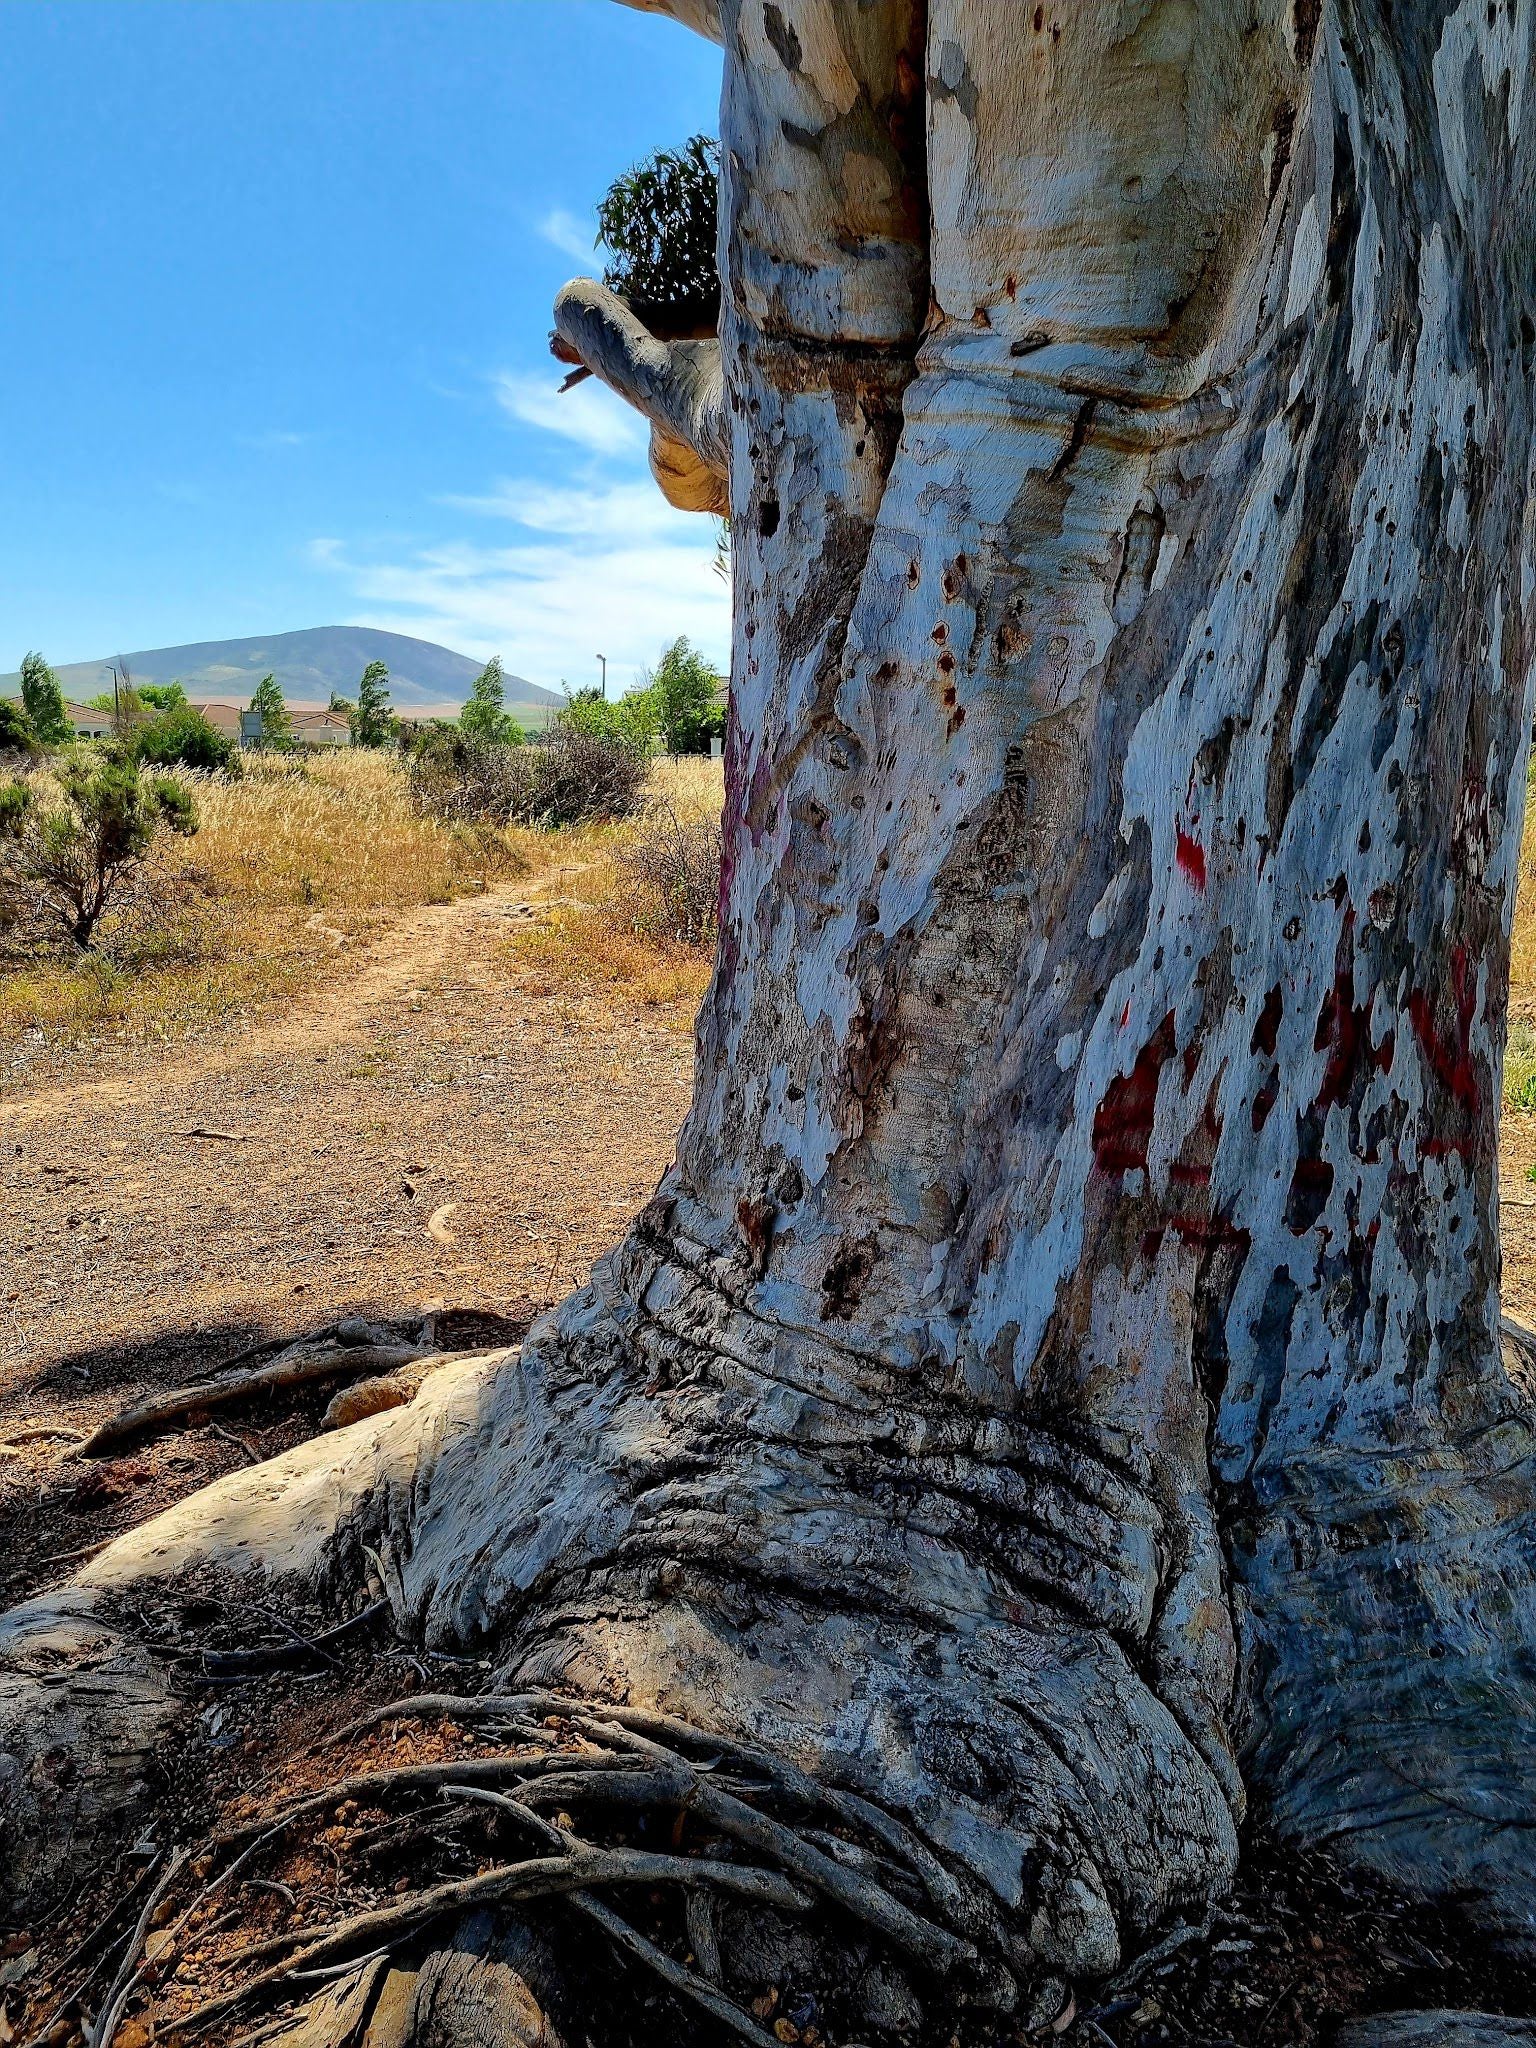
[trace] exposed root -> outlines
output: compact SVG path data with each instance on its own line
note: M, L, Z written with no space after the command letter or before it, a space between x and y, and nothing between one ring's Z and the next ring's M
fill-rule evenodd
M176 1853L149 1895L87 2043L104 2048L135 1997L149 1987L156 2035L176 2039L199 2037L259 2001L289 2003L328 1974L409 1948L434 1924L472 1911L563 1899L664 1984L756 2048L768 2048L773 2037L721 1987L722 1962L711 1896L805 1919L817 1899L878 1937L896 1960L936 1979L954 2001L994 2005L999 1970L953 1922L979 1926L986 1920L956 1880L890 1816L774 1758L666 1717L548 1693L496 1696L421 1695L360 1716L326 1746L390 1720L455 1719L514 1745L504 1751L353 1773ZM262 1859L313 1856L291 1837L348 1805L383 1809L425 1795L442 1802L435 1854L476 1855L465 1829L513 1826L535 1850L324 1921L280 1929L221 1956L225 1983L188 2012L175 2010L179 1985L160 1976L193 1924L200 1952L221 1921L208 1913L218 1893L257 1886L294 1909L297 1893L279 1878L253 1874ZM653 1913L655 1887L666 1887L686 1905L669 1936L656 1937L617 1914L598 1895L617 1885L639 1893ZM675 1813L669 1851L577 1833L569 1811L602 1813L605 1833ZM155 1964L140 1962L147 1930L187 1870L202 1881L159 1942ZM669 1954L680 1923L692 1956ZM684 1837L689 1820L703 1827L691 1844ZM321 1648L337 1631L295 1649ZM331 1848L343 1886L348 1867ZM346 1839L325 1828L320 1844Z

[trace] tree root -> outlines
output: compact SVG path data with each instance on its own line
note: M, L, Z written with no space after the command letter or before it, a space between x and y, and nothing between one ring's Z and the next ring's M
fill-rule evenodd
M968 1935L939 1920L979 1926L984 1920L961 1886L900 1823L856 1797L819 1784L794 1766L664 1716L541 1692L500 1696L427 1695L371 1711L328 1740L327 1748L391 1719L456 1718L516 1731L512 1751L353 1773L176 1854L146 1901L88 2042L102 2048L154 1970L140 1961L147 1929L186 1869L204 1880L160 1944L167 1956L217 1893L242 1879L293 1899L289 1886L250 1874L253 1864L299 1827L353 1801L373 1805L426 1793L451 1804L443 1819L457 1832L480 1813L513 1825L537 1843L537 1853L428 1886L319 1926L291 1927L247 1943L222 1959L221 1967L244 1975L186 2013L155 2012L158 2034L177 2040L202 2035L254 2001L295 1995L326 1972L397 1951L447 1916L563 1898L668 1987L757 2048L769 2048L773 2037L717 1985L721 1967L710 1896L804 1918L818 1897L877 1936L899 1961L921 1968L961 2000L972 1993L988 2004L997 1970ZM568 1822L567 1807L606 1808L616 1821L675 1810L704 1824L708 1834L694 1854L682 1851L674 1829L671 1852L583 1837ZM686 1927L702 1976L595 1896L618 1886L679 1888L686 1903ZM940 1919L930 1919L896 1894L931 1903ZM822 1819L821 1828L799 1827L780 1815ZM562 1811L558 1828L535 1806ZM747 1853L740 1859L721 1850L726 1840Z
M65 1455L74 1458L96 1457L133 1437L214 1408L329 1379L385 1373L419 1362L428 1354L411 1345L315 1345L307 1340L268 1364L207 1381L151 1394L107 1419Z

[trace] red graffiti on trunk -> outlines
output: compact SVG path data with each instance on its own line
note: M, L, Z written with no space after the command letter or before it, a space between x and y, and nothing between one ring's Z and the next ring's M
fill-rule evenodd
M1204 890L1207 882L1207 871L1205 854L1202 845L1180 826L1176 827L1176 859L1179 867L1197 889Z
M1174 1014L1171 1010L1139 1053L1129 1075L1118 1076L1110 1084L1095 1113L1092 1136L1096 1166L1105 1173L1120 1173L1145 1168L1152 1129L1159 1078L1163 1066L1175 1049Z

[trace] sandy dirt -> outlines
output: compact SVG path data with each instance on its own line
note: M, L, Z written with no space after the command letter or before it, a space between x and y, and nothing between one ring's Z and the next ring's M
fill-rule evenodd
M149 1386L197 1380L252 1343L302 1334L355 1314L406 1318L440 1307L479 1309L520 1328L572 1286L648 1196L667 1161L687 1099L692 1040L670 1023L539 993L506 957L512 932L560 896L562 873L412 913L317 992L261 1014L240 1034L189 1052L88 1066L0 1097L0 1442L18 1446L0 1457L0 1597L66 1572L78 1544L113 1533L248 1456L270 1456L310 1428L324 1398L224 1416L214 1427L160 1439L90 1470L59 1463L60 1444L27 1436L39 1422L87 1430Z

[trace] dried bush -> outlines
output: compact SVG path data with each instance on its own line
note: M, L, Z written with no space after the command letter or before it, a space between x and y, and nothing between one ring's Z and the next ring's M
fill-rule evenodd
M514 757L526 750L468 735L450 726L427 727L413 748L407 772L409 800L416 814L459 825L503 826L512 818L522 784L514 769Z
M623 845L615 850L614 860L632 884L624 899L624 917L633 929L652 939L670 939L689 947L711 947L717 934L721 862L720 824L713 816L681 818L669 803L662 802L650 808Z

